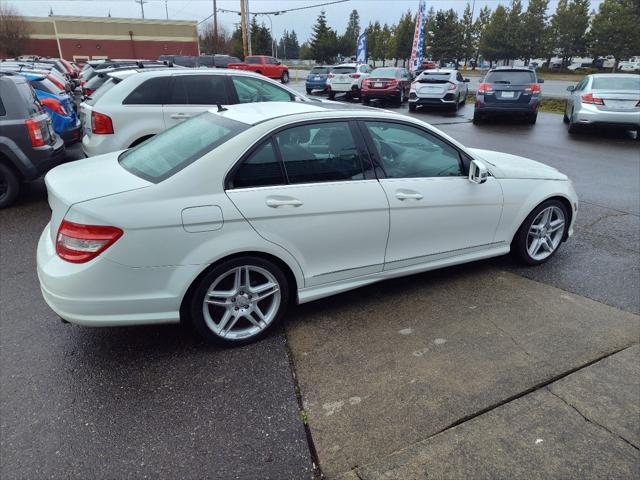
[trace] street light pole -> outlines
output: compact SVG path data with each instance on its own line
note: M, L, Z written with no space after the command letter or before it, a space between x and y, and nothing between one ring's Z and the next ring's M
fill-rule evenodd
M213 0L213 14L214 32L213 30L214 38L214 46L215 50L214 54L219 52L218 51L218 33L217 12L217 5L216 0Z

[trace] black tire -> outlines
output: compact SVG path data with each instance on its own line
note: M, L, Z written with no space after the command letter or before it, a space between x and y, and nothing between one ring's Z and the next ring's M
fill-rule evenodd
M284 84L288 83L290 78L289 75L288 71L284 71L282 74L281 78L281 82Z
M568 124L570 120L569 119L569 118L566 113L566 112L565 110L563 117L563 122L566 124Z
M559 207L564 214L565 220L562 236L564 239L570 222L570 216L565 205L560 200L551 199L541 203L529 214L520 227L515 235L511 244L511 253L522 263L533 266L542 264L546 262L556 254L562 243L562 240L553 252L547 257L541 260L537 260L531 257L527 249L527 238L532 223L541 211L551 206Z
M283 319L290 300L289 285L287 279L281 268L274 263L266 259L252 256L243 256L230 259L220 263L199 278L188 300L188 311L191 323L200 336L210 343L225 347L232 347L244 345L255 342L269 334ZM244 265L248 265L258 267L268 271L276 280L279 288L280 302L274 318L269 324L257 333L251 336L239 339L231 339L222 337L209 328L205 319L203 306L205 295L214 281L226 272ZM244 318L237 322L247 322ZM224 308L222 307L207 307L211 308Z
M20 192L20 181L12 168L0 162L0 209L8 207L14 203Z
M527 119L527 123L532 125L536 123L537 119L537 113L533 113L535 114L529 114Z
M481 124L483 119L481 114L480 114L476 112L473 117L473 124L477 125Z
M306 92L307 94L311 94L312 93L312 89L308 88L306 88Z
M570 134L574 134L579 132L579 126L576 124L570 119L569 118L568 133Z
M452 110L454 113L458 111L460 103L459 104L459 99L458 97L452 107Z
M416 107L417 107L415 103L411 103L410 101L409 106L409 110L410 112L414 112L416 111Z
M335 98L335 92L331 91L329 91L328 95L328 99L330 100L334 100Z
M369 105L370 103L370 99L366 97L365 96L362 100L364 105Z
M400 89L399 95L396 103L397 103L398 106L400 106L404 103L405 99L404 94L404 89Z

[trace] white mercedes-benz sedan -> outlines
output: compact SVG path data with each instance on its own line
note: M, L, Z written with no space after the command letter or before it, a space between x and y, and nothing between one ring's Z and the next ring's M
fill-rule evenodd
M58 166L45 177L53 217L40 238L37 255L38 273L45 300L62 319L86 326L112 326L189 321L208 341L237 346L260 338L282 319L288 304L307 302L390 278L505 254L511 251L528 265L545 263L571 234L579 203L569 178L553 168L525 158L484 150L470 149L422 121L394 113L344 105L273 102L219 107L175 126L133 148Z

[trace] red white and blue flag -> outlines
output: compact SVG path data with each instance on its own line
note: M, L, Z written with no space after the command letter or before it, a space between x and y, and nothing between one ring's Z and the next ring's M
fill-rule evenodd
M424 37L424 31L426 16L426 4L425 0L420 0L418 11L416 17L416 24L415 29L412 49L409 66L409 71L414 71L422 66L423 59Z

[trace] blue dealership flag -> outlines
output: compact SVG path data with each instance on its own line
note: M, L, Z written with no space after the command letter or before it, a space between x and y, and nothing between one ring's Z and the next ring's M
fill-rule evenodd
M356 61L359 63L366 63L367 59L367 55L366 46L367 48L366 39L366 31L360 35L358 39L357 46Z

